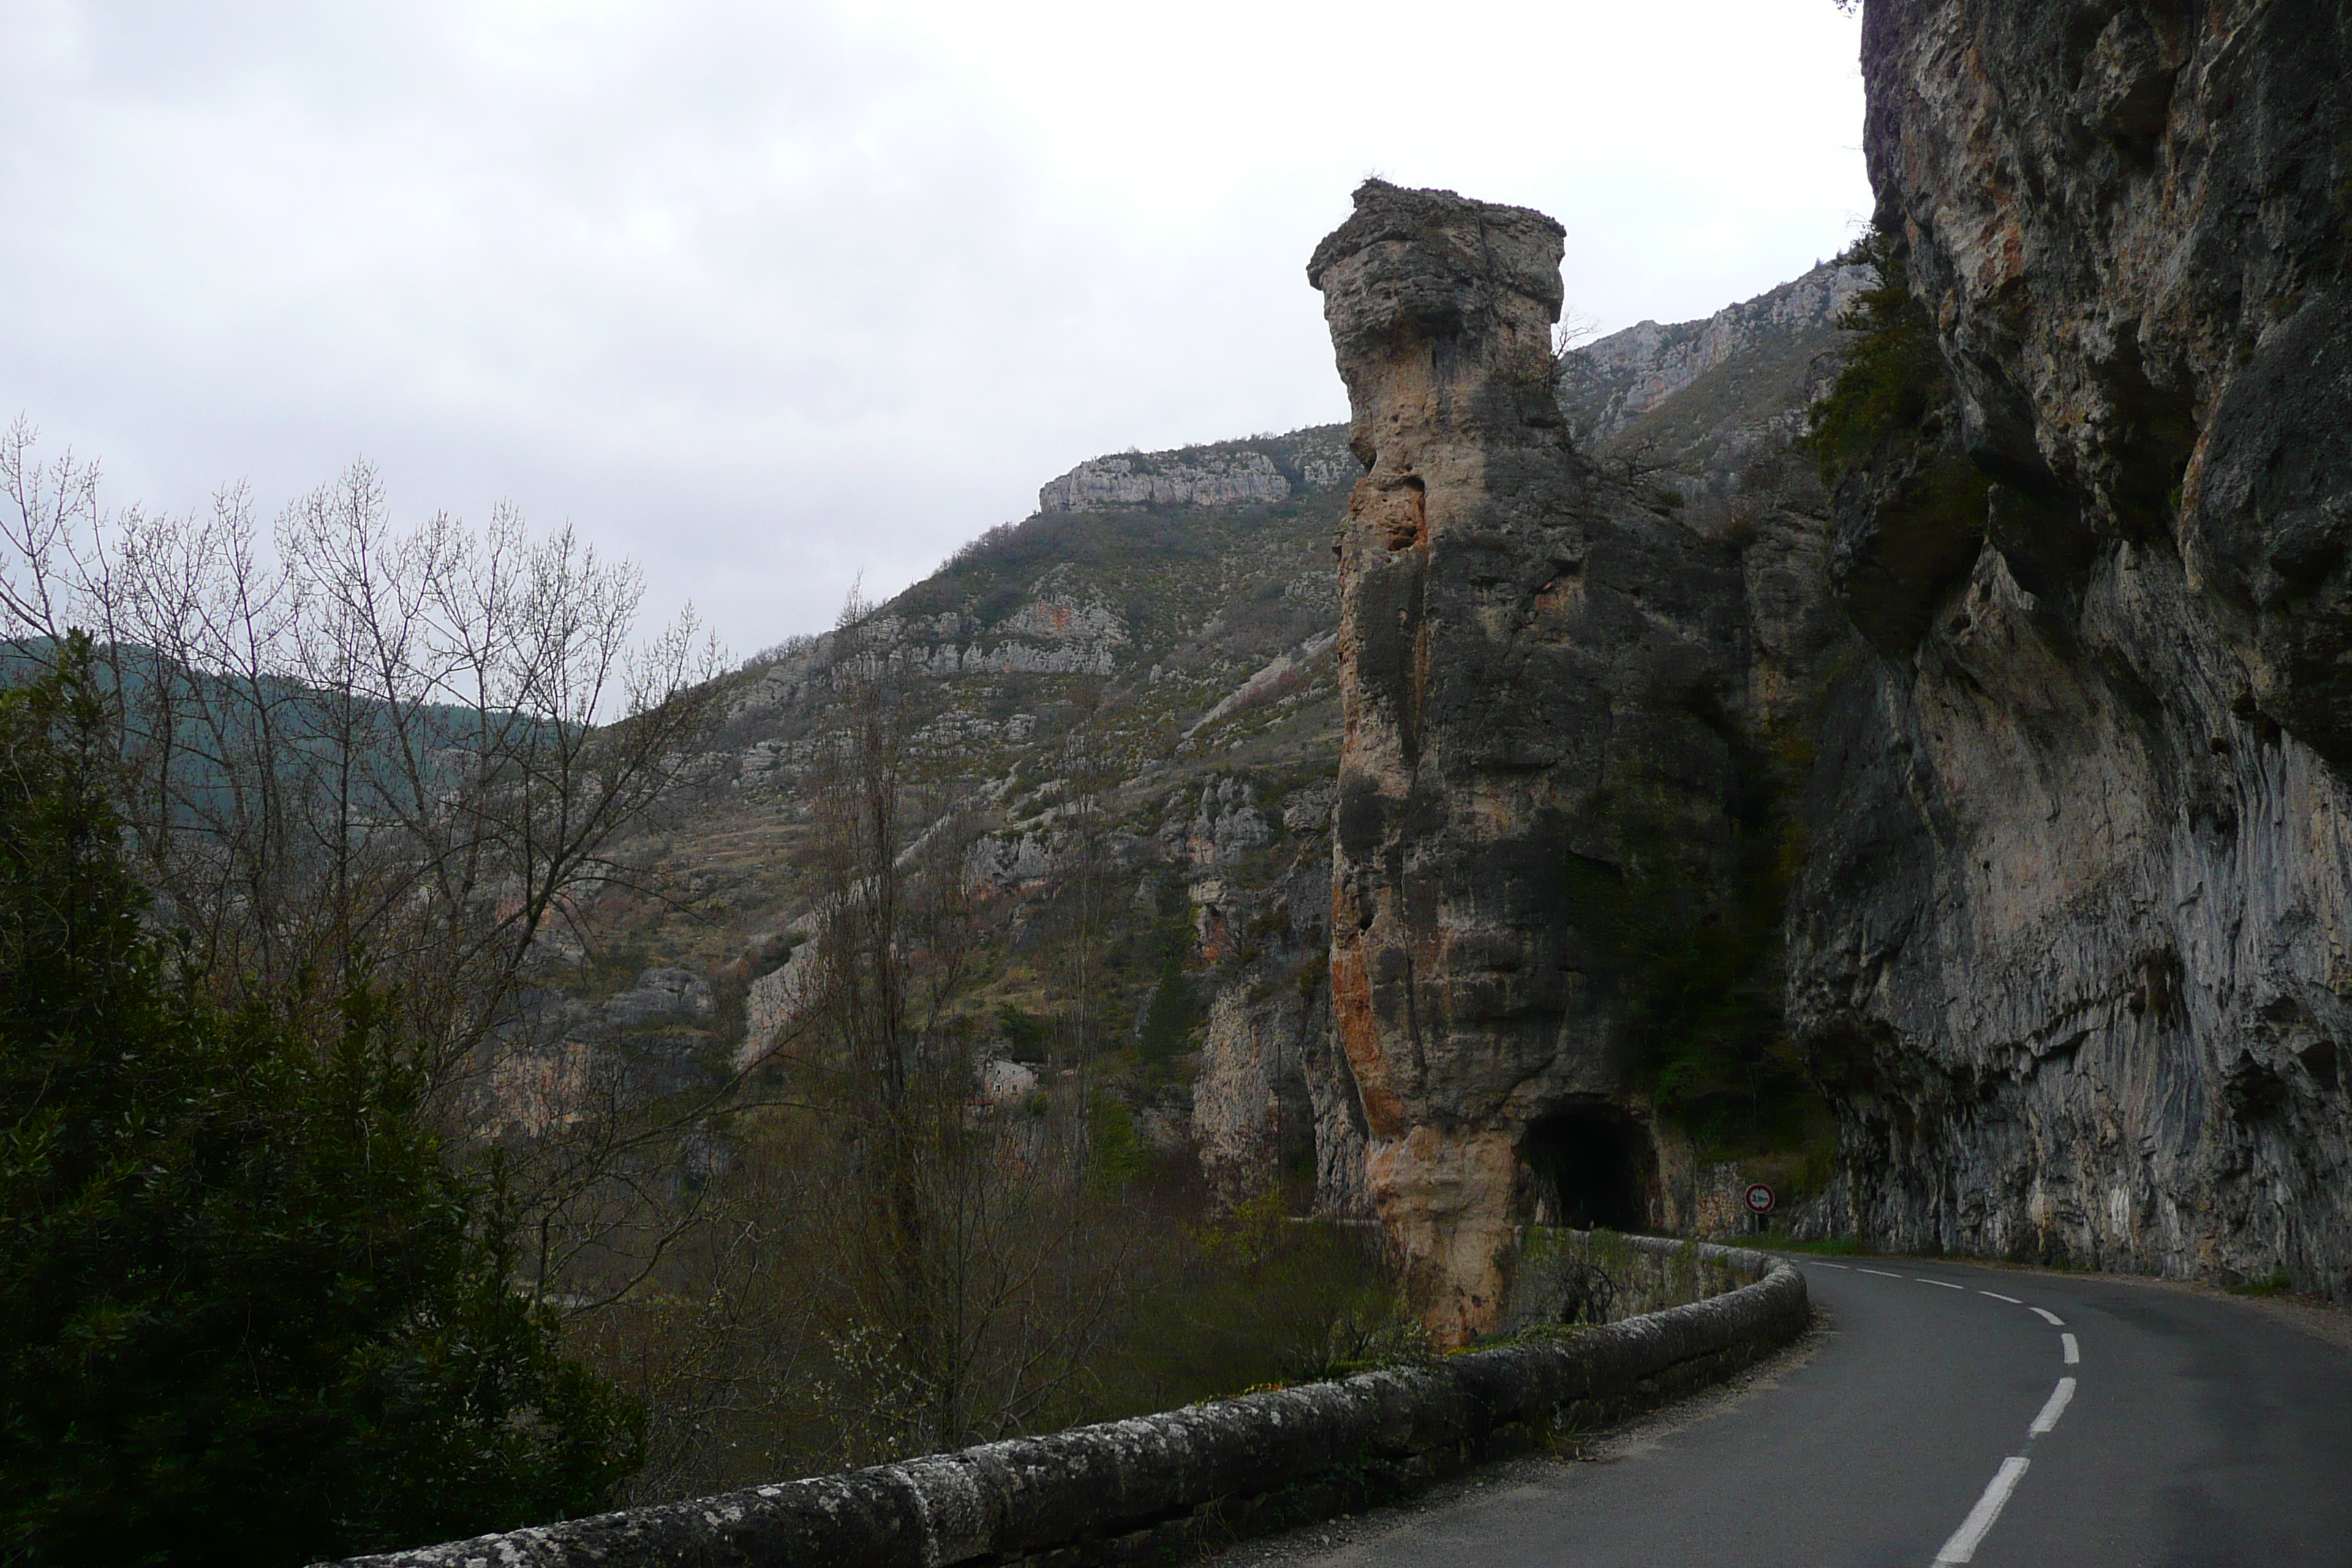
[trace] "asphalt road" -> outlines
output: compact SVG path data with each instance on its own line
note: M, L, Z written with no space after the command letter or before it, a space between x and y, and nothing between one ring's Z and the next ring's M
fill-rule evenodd
M1522 1464L1502 1481L1433 1507L1357 1521L1331 1551L1294 1537L1280 1560L1298 1563L1587 1568L1721 1563L1745 1568L1864 1568L1970 1562L1990 1568L2121 1568L2125 1565L2352 1566L2352 1352L2243 1302L2142 1284L1906 1260L1796 1259L1829 1323L1816 1353L1713 1415L1665 1428L1602 1462Z

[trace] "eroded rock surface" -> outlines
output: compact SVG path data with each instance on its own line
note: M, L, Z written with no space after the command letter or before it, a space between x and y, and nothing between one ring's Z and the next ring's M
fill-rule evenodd
M1328 1029L1328 1001L1321 989L1270 984L1258 987L1231 986L1219 993L1209 1009L1199 1069L1192 1086L1192 1115L1200 1160L1213 1205L1227 1208L1276 1186L1288 1168L1312 1162L1317 1147L1317 1108L1307 1084L1308 1054L1323 1047Z
M1573 890L1577 876L1615 877L1643 834L1702 865L1722 853L1733 765L1720 703L1741 665L1738 571L1727 555L1576 453L1555 396L1549 330L1560 307L1561 227L1538 213L1369 181L1358 193L1354 216L1318 247L1311 264L1353 411L1349 443L1365 467L1339 538L1342 736L1335 835L1331 974L1334 1027L1361 1100L1370 1196L1414 1265L1416 1284L1440 1334L1459 1337L1493 1325L1524 1184L1529 1130L1575 1109L1638 1118Z
M2177 1274L2265 1275L2283 1266L2300 1287L2352 1295L2352 1158L2342 1053L2352 1037L2352 308L2344 292L2352 178L2352 22L2332 3L2011 5L1996 0L1870 0L1864 36L1869 159L1885 226L1898 232L1958 395L1948 444L1997 482L1976 518L1940 539L1880 493L1840 497L1847 595L1874 635L1832 708L1811 801L1813 848L1791 918L1790 1020L1845 1104L1843 1200L1864 1232L1898 1247L2049 1256Z

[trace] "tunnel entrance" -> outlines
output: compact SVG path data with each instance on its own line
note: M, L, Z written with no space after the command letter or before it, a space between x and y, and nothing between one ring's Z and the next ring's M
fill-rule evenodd
M1640 1231L1650 1226L1650 1193L1655 1171L1654 1145L1647 1129L1638 1119L1612 1105L1592 1104L1566 1107L1549 1112L1529 1124L1520 1142L1520 1156L1536 1178L1536 1223L1583 1229L1597 1226L1623 1231Z

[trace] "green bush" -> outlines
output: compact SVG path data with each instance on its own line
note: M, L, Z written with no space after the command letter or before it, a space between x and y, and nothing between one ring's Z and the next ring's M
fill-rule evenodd
M2283 1266L2274 1269L2271 1275L2261 1279L2247 1281L2229 1288L2231 1293L2243 1296L2270 1297L2291 1293L2294 1280Z
M1089 1108L1089 1146L1092 1184L1099 1194L1117 1193L1149 1172L1151 1153L1137 1131L1129 1107L1116 1096L1098 1090L1091 1097Z
M598 1508L639 1458L636 1411L560 1352L552 1314L509 1288L509 1220L496 1187L454 1175L424 1114L422 1075L391 1050L386 1002L356 985L325 1027L207 1007L154 933L109 798L115 775L86 640L76 641L52 677L0 696L0 1563L289 1564L546 1521Z
M1044 1022L1029 1015L1013 1003L1006 1002L999 1009L998 1026L1008 1047L1016 1054L1017 1060L1044 1060L1047 1041L1047 1030Z
M1138 1035L1139 1053L1149 1066L1165 1068L1185 1047L1200 1013L1180 960L1171 958L1163 963L1160 976L1150 994Z
M1837 323L1849 334L1839 356L1839 373L1828 392L1811 407L1803 445L1815 460L1824 482L1834 488L1845 474L1874 458L1889 442L1911 437L1928 410L1950 397L1948 374L1938 349L1934 326L1925 309L1910 291L1902 247L1893 234L1874 227L1841 258L1841 263L1870 267L1874 281L1855 297Z

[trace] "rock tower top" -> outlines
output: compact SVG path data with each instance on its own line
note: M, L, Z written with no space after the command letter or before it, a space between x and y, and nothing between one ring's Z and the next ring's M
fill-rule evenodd
M1549 364L1549 325L1558 318L1564 296L1559 270L1566 231L1557 221L1531 209L1467 199L1450 191L1405 189L1374 178L1356 189L1353 215L1318 246L1307 267L1308 281L1326 295L1325 312L1341 356L1398 336L1464 335L1485 338L1494 327L1536 326Z

